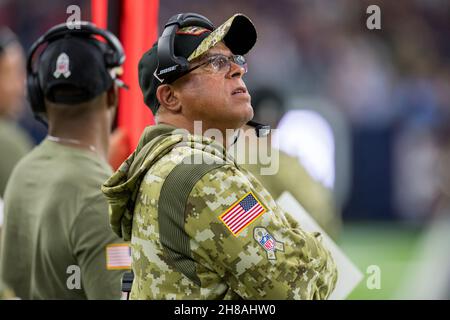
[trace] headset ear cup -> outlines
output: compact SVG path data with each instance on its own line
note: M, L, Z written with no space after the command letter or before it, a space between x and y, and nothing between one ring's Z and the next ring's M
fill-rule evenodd
M110 50L108 50L104 55L104 59L106 67L109 68L113 68L119 66L118 58L114 51Z
M186 72L189 68L189 63L187 59L183 57L177 57L177 62L179 63L180 67L179 66L180 70L181 73Z
M45 113L46 112L45 107L45 103L44 98L39 82L37 75L33 74L29 74L31 75L28 75L27 82L28 98L32 109L35 114L41 113Z
M120 55L111 44L104 43L102 42L96 41L95 44L103 53L103 58L105 65L105 67L109 69L114 68L120 66Z

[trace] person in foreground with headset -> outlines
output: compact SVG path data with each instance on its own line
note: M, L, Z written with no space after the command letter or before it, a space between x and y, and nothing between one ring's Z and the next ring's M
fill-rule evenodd
M198 14L188 13L173 16L166 25L162 35L150 50L143 55L139 64L139 79L145 102L152 110L157 121L156 126L146 128L136 150L101 188L110 202L110 220L113 230L125 240L131 240L133 280L130 299L326 299L333 290L337 279L336 265L329 252L322 245L319 234L311 234L302 230L292 218L284 213L261 184L247 171L235 162L226 149L234 141L208 138L203 131L216 128L223 133L228 129L238 130L252 119L253 113L248 92L242 78L248 69L244 56L256 43L256 31L251 21L243 14L236 14L216 29L208 19ZM195 132L194 120L202 121L203 132ZM259 130L265 126L249 122Z
M112 172L106 161L109 136L118 100L118 87L115 70L123 64L125 57L120 43L114 35L87 22L82 22L79 29L69 29L66 23L53 27L30 48L27 65L27 81L30 103L36 116L48 123L48 137L18 163L7 185L4 202L5 219L2 239L0 277L21 299L121 299L120 282L123 271L129 263L129 247L111 231L108 220L108 206L100 190L101 184ZM99 41L94 36L103 38L105 42Z

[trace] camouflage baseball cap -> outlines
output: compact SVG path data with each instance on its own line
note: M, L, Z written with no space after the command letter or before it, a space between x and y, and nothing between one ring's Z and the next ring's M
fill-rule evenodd
M217 28L212 30L197 26L189 26L178 30L175 36L174 47L174 55L183 57L191 61L201 56L222 40L233 54L243 55L250 51L256 42L257 36L256 30L251 20L245 15L239 13L234 15ZM152 111L155 114L159 107L159 103L156 97L156 89L161 84L159 80L155 78L154 73L158 65L158 41L142 56L138 67L139 79L139 83L144 96L144 102Z

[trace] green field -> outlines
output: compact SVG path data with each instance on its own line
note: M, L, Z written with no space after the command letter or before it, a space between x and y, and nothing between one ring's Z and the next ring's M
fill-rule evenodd
M343 229L338 244L365 276L364 278L347 299L390 299L399 298L399 289L402 283L405 279L406 272L415 260L417 246L420 241L422 232L416 228L409 227L393 224L367 223L359 224L346 224ZM371 265L377 265L381 270L381 288L369 290L366 284L368 275L367 268Z

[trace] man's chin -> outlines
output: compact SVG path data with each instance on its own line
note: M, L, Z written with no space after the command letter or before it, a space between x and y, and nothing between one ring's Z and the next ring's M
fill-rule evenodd
M252 107L249 103L248 106L247 111L247 115L245 119L245 123L243 124L245 124L249 121L253 119L254 115L254 112Z
M247 122L253 118L253 109L250 104L246 104L238 107L240 108L229 111L234 111L224 115L222 118L216 118L215 120L218 125L218 127L226 129L240 129L244 127ZM240 112L235 112L238 111Z

